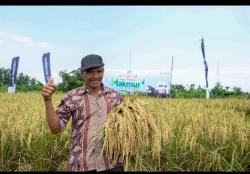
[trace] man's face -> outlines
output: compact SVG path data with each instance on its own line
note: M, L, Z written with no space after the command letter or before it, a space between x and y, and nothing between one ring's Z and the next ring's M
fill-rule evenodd
M104 68L102 67L99 67L95 68L87 69L87 70L82 72L82 76L85 80L86 85L91 88L96 88L101 86L102 81L104 72Z

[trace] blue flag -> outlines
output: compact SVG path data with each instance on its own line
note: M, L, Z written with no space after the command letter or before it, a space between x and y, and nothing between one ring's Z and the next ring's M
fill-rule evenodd
M15 57L12 59L11 68L11 72L10 76L9 85L8 92L10 93L15 92L16 86L16 82L17 72L18 68L19 60L20 57Z
M207 81L208 73L208 67L205 57L205 49L204 44L204 40L202 37L201 45L202 53L204 61L205 71L206 86L208 89L208 79Z
M201 47L204 60L205 58L205 50L204 43L204 39L202 37Z
M43 68L44 74L45 82L48 83L48 80L51 75L50 60L50 53L47 53L43 54L42 60L43 64Z

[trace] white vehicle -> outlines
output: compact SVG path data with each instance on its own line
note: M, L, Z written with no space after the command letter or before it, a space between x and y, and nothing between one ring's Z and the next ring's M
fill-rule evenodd
M166 82L158 82L157 85L156 89L157 91L158 97L167 97L168 95L168 86Z

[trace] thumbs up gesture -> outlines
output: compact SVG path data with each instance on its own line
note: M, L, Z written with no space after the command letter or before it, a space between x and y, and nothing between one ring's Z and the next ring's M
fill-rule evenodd
M48 84L54 86L54 80L52 76L50 76L48 80Z
M44 100L51 100L52 98L52 96L56 89L56 85L55 87L54 81L51 75L50 77L47 84L45 85L44 86L42 90L42 95L44 98Z

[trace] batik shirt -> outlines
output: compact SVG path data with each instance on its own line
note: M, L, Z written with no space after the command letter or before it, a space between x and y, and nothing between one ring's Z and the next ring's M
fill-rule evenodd
M86 85L80 87L72 90L66 93L60 103L57 109L56 108L56 113L60 120L61 126L61 132L66 125L72 116L71 137L71 141L69 159L69 164L72 171L85 171L94 170L101 171L110 169L123 162L121 158L114 165L111 159L105 151L101 157L102 136L100 136L100 131L107 117L107 115L111 110L122 102L122 98L120 97L119 92L107 87L102 84L102 88L97 97L90 94L90 92Z

